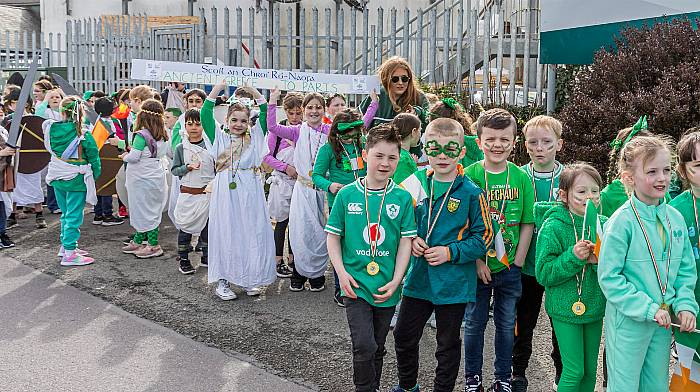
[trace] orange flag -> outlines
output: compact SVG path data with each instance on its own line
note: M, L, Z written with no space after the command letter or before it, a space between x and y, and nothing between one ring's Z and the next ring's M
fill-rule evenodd
M95 124L92 130L92 134L99 151L103 146L109 137L110 133L102 120L100 118Z

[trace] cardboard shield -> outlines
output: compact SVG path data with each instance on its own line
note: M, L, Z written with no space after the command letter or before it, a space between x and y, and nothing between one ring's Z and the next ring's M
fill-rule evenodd
M117 193L116 186L116 176L123 164L123 160L117 156L121 153L118 148L106 143L100 151L101 167L101 175L96 181L96 192L98 196L111 196Z
M41 171L48 165L51 156L44 146L43 132L42 125L45 119L38 116L30 115L22 117L20 125L20 136L18 140L19 151L17 164L19 173L26 174L32 174Z

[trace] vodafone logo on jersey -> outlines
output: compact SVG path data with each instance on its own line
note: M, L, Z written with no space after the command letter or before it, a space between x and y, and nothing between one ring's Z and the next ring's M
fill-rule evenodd
M363 231L363 238L366 243L370 245L370 234L372 241L376 241L377 245L378 246L382 245L385 239L385 232L384 228L376 223L371 223L369 230L366 226Z

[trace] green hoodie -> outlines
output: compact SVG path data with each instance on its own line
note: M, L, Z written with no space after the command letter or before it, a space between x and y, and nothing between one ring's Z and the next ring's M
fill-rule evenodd
M52 122L50 126L49 137L49 145L52 150L59 158L77 136L77 131L73 122L60 121L62 122ZM90 132L85 132L85 138L79 143L82 147L82 151L80 159L72 159L65 161L74 165L84 165L89 164L93 172L93 176L96 180L101 174L101 161L99 156L99 152L94 139ZM50 185L55 188L63 191L86 192L86 187L83 174L79 174L71 180L53 180Z
M688 311L697 315L698 309L694 291L697 278L696 267L692 249L683 217L676 209L663 202L656 206L645 204L633 196L610 217L605 229L599 261L598 274L600 286L610 306L625 316L637 321L652 321L662 302L671 305L673 312ZM657 260L662 283L666 283L667 271L670 272L667 289L663 299L644 235L636 218L631 203L635 206L650 240L652 249ZM659 230L659 223L663 224L664 237L671 239L671 259L669 271L666 267L666 253L668 248L663 245ZM670 223L670 231L666 220Z
M597 276L597 266L577 258L572 251L576 241L575 226L579 232L583 226L583 217L572 213L561 203L538 203L535 209L536 215L542 215L543 206L555 205L544 212L536 250L536 263L535 270L537 281L545 287L545 308L548 314L552 319L573 324L584 324L603 320L606 300L599 286ZM579 298L577 291L577 276L581 277L584 266L586 267L581 286L581 300L586 307L585 313L579 317L572 312L572 306ZM572 225L572 216L575 225Z

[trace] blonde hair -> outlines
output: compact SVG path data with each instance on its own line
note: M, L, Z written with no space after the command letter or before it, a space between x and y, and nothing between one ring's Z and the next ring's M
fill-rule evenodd
M561 139L562 133L562 124L560 121L553 117L545 115L539 115L534 117L527 121L522 130L522 132L527 140L527 133L528 129L533 128L540 128L545 129L550 132L554 133L557 139Z
M609 154L609 160L608 169L606 175L606 179L609 184L619 175L618 168L618 160L619 162L621 148L617 148L613 147ZM630 134L633 128L632 127L628 127L618 131L617 135L614 141L619 141L620 145ZM648 130L642 129L636 133L633 137L646 136L651 136L654 134Z
M81 105L82 103L79 97L75 96L68 96L62 100L60 104L59 109L63 116L66 120L74 123L77 135L82 135L82 131L81 126L83 118L82 108Z
M654 158L659 151L665 150L669 152L670 156L671 166L674 167L677 157L675 153L674 142L672 138L666 135L656 135L652 136L637 136L632 139L622 148L618 162L618 170L620 174L626 171L632 171L641 165L642 169L648 161ZM627 189L629 193L632 189Z
M450 118L439 118L430 122L427 127L425 133L425 137L426 141L431 139L431 137L440 136L454 138L458 142L460 146L464 146L464 129L458 121Z
M133 100L134 99L140 99L141 101L145 101L148 99L154 99L154 94L153 90L150 86L146 85L140 85L135 87L129 91L129 99Z

